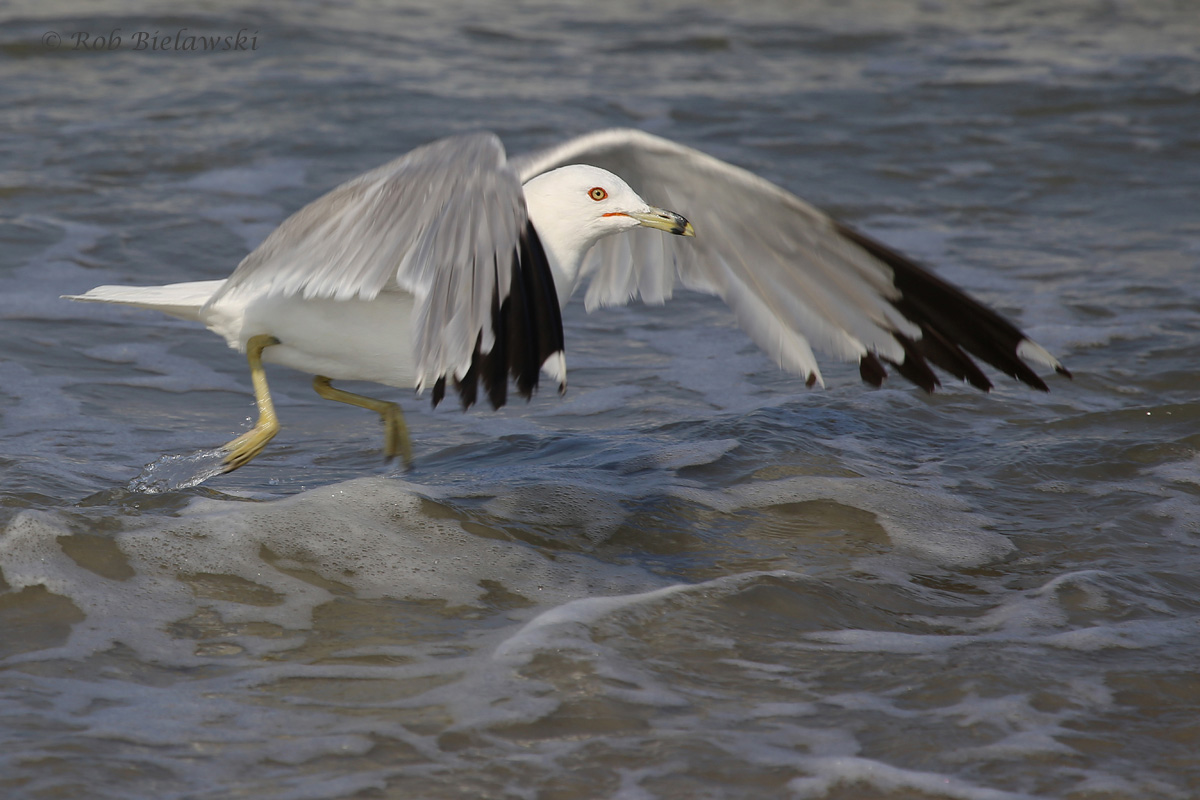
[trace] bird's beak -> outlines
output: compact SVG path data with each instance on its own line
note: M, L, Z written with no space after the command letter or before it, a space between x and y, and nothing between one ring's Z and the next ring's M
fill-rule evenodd
M685 236L695 236L695 231L691 223L679 214L659 208L649 207L645 212L627 212L628 216L636 220L642 226L665 231L673 234Z

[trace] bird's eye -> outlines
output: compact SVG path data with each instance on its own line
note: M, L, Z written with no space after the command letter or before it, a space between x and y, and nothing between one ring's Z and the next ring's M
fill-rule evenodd
M601 187L595 187L590 189L588 194L594 201L602 201L608 197L607 191Z

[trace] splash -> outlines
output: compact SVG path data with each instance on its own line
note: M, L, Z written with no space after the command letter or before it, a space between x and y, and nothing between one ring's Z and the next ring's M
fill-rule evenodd
M224 470L224 458L226 451L222 449L209 449L188 454L166 455L145 466L139 475L127 484L126 490L146 494L156 494L177 491L194 487L213 477L221 474Z

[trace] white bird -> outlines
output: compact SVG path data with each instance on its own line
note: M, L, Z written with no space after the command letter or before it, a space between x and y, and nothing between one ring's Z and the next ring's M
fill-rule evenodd
M698 151L640 131L619 129L588 134L537 154L509 159L495 134L481 133L437 140L331 190L287 219L225 279L148 287L102 286L68 299L138 306L203 323L248 357L260 417L252 430L225 445L225 472L252 460L279 430L262 363L282 364L314 375L314 389L323 397L375 410L385 422L385 454L412 460L408 436L398 405L335 389L331 380L363 380L420 391L431 386L435 406L443 397L449 377L467 408L475 401L480 381L493 407L505 404L510 376L521 396L530 397L543 370L564 389L567 378L560 310L587 278L586 309L631 301L663 303L677 285L723 297L751 338L785 369L805 377L808 385L823 383L812 347L860 364L862 379L878 387L886 375L885 363L929 392L939 385L932 364L985 391L993 386L971 355L1036 388L1048 388L1024 359L1070 374L1056 359L998 314L905 257L850 228L769 181ZM686 212L689 217L649 205L638 192ZM667 238L639 227L681 235Z

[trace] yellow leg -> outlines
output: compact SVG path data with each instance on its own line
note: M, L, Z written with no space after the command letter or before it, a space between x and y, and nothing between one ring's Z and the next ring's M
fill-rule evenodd
M275 413L262 363L262 353L264 348L281 343L275 337L268 335L257 335L247 340L247 354L259 417L253 429L226 444L223 449L228 451L228 455L224 458L224 472L230 472L244 465L258 455L279 430L279 424Z
M375 411L381 416L385 427L384 453L387 459L391 459L398 455L402 456L406 467L411 468L413 459L410 439L401 408L396 403L371 398L332 387L330 378L323 376L316 376L313 381L313 388L323 398L356 406Z

